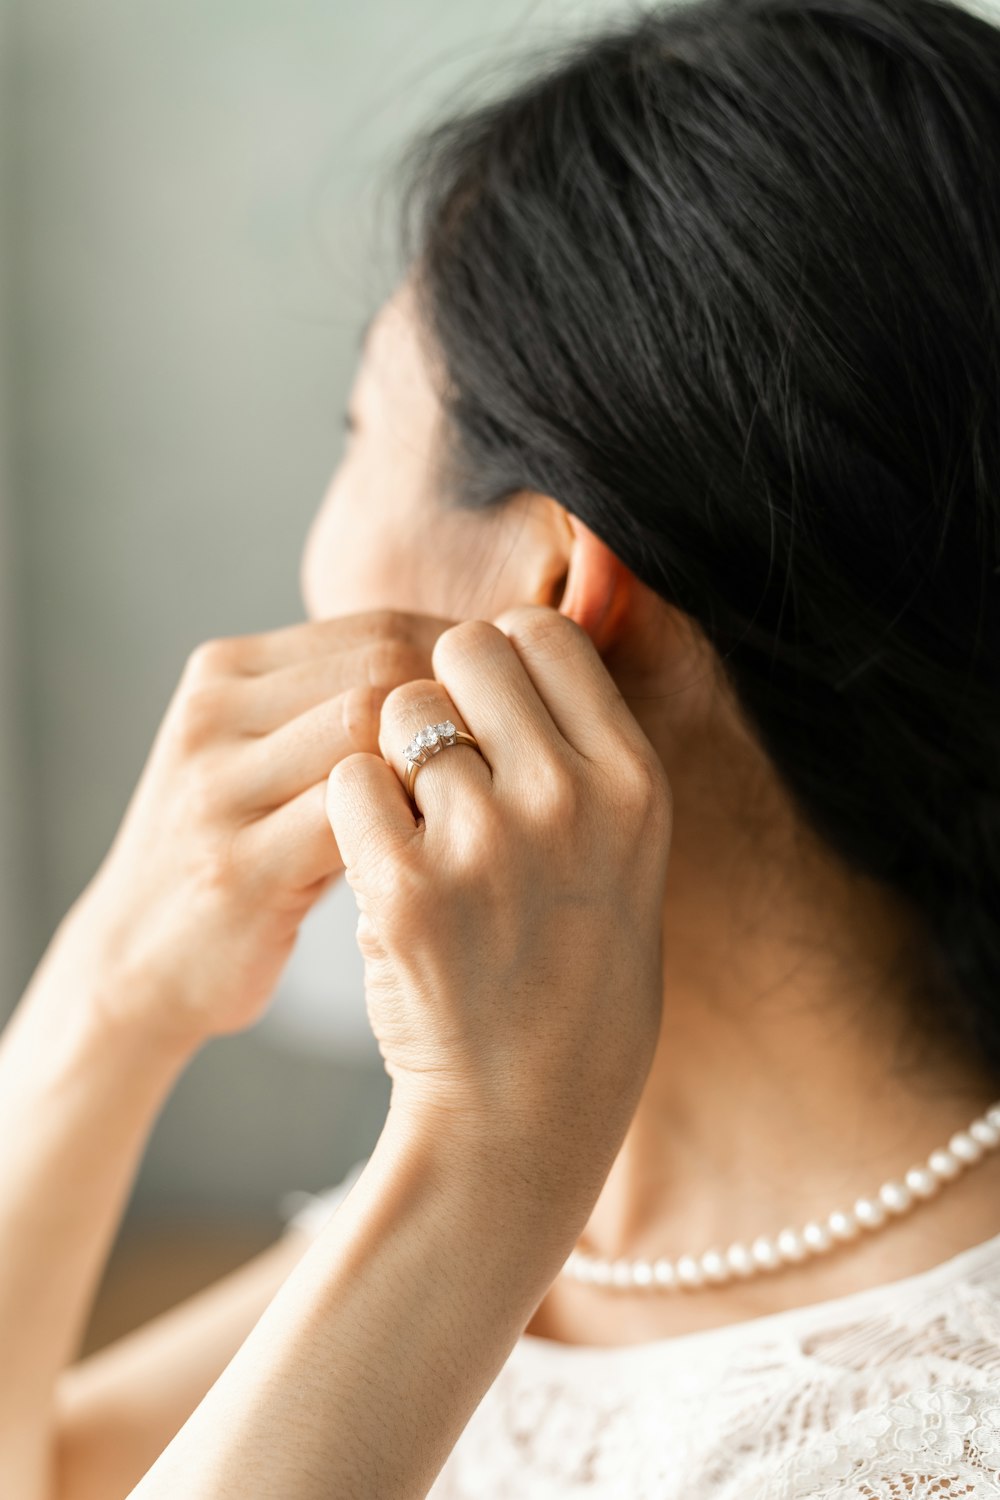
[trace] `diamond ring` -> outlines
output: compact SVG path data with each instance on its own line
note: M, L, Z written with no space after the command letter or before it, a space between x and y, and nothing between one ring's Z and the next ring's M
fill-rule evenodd
M408 795L412 796L412 790L417 770L444 747L462 743L480 749L478 742L471 734L460 730L449 720L434 724L428 724L421 728L403 751L405 766L405 784Z

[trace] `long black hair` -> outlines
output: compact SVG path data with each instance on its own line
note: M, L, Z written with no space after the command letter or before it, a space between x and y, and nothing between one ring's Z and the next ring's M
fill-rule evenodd
M1000 29L948 0L698 0L645 12L576 40L502 96L425 127L401 160L403 244L425 325L445 367L450 485L459 504L486 507L525 487L551 495L590 527L636 575L699 625L802 816L851 867L891 886L921 918L935 956L914 1012L1000 1071Z

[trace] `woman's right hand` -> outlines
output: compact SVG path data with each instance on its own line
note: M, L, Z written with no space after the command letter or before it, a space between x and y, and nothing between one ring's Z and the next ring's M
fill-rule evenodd
M114 841L93 879L64 918L56 938L76 972L86 964L111 1020L132 1022L195 1045L212 1036L242 1030L258 1019L269 1002L307 911L344 867L325 810L326 781L333 764L356 750L377 754L381 702L393 686L430 675L434 640L455 621L385 609L293 625L272 632L210 640L191 652Z

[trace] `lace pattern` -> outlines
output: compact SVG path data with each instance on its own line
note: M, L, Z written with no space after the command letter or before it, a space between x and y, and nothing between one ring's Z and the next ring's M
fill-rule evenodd
M428 1494L428 1500L834 1500L957 1500L1000 1500L1000 1234L930 1271L836 1300L689 1336L615 1348L570 1346L522 1336L470 1419ZM341 1184L296 1206L289 1221L318 1232L363 1166L358 1162Z

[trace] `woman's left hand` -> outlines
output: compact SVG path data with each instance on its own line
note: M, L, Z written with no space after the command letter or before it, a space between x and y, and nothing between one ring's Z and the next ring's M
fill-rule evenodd
M662 1002L662 908L672 826L672 793L662 764L583 628L551 607L531 605L507 610L494 621L466 620L439 634L431 656L435 676L392 688L382 703L378 755L354 753L337 762L327 781L327 811L359 909L357 940L364 959L367 1009L392 1085L391 1113L398 1124L474 1145L499 1142L516 1156L518 1147L566 1167L600 1158L610 1167L634 1113L658 1040ZM482 752L462 744L443 749L417 772L411 801L404 787L404 748L423 725L447 720L475 735Z

